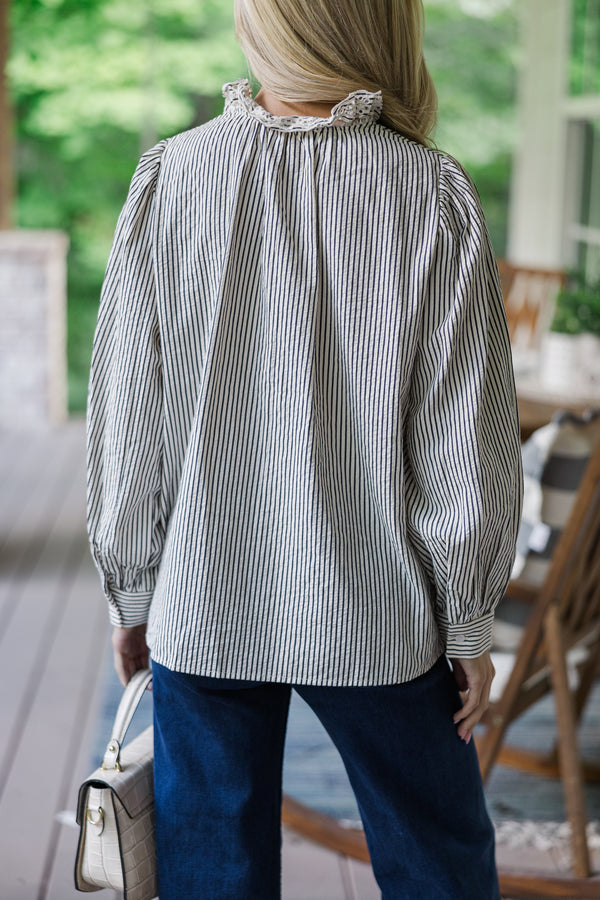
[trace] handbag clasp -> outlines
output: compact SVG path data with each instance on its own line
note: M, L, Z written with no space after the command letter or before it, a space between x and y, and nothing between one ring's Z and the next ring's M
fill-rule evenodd
M98 835L102 834L104 827L104 819L105 815L103 807L98 807L97 811L90 809L87 810L86 815L87 822L94 827L99 829L97 833ZM97 813L96 816L93 814Z

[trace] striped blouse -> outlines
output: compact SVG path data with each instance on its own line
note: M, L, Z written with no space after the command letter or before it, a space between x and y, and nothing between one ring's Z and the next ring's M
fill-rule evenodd
M273 117L254 101L246 79L224 86L225 112L202 126L161 142L141 158L120 216L106 274L94 343L88 413L88 521L92 549L115 625L148 624L147 637L153 660L172 669L206 676L327 685L373 685L407 681L425 672L441 654L471 658L489 648L493 614L511 572L522 494L518 423L510 350L496 265L476 191L461 167L450 157L412 142L379 123L381 94L358 91L337 105L329 118Z

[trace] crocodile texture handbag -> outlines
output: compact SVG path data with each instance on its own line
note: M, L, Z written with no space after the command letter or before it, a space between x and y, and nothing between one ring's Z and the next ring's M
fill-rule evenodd
M153 759L153 728L149 727L129 744L122 746L123 740L134 713L152 676L149 668L136 673L126 687L115 718L112 737L107 747L102 764L79 788L77 819L80 830L75 869L75 885L78 890L89 892L107 888L121 892L126 900L153 900L157 894L154 830Z

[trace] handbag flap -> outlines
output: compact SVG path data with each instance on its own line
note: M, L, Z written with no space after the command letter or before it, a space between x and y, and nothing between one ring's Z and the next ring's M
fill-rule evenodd
M122 748L120 756L121 770L97 768L92 774L80 787L78 798L77 815L77 823L81 826L86 814L86 797L88 788L92 786L110 789L118 798L130 818L134 818L153 803L153 729L151 725L131 742Z

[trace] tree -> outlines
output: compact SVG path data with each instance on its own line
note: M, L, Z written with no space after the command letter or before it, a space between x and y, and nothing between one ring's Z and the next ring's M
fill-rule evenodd
M139 154L158 139L201 123L222 110L221 85L248 72L234 35L230 0L20 0L11 6L12 48L8 68L17 115L18 197L16 208L20 227L62 228L70 235L68 340L71 410L84 409L91 342L101 281L117 216ZM426 55L440 94L439 146L457 156L470 170L481 192L497 252L503 252L511 148L515 132L512 124L517 30L509 0L426 0Z
M18 167L18 222L21 227L64 229L70 236L68 303L69 400L71 410L84 409L88 367L100 285L117 216L139 155L158 139L208 119L222 109L221 84L245 73L244 61L233 35L229 0L19 0L12 7L13 44L9 69L17 111Z
M468 167L486 165L502 154L511 153L516 143L516 122L515 111L519 38L516 6L506 0L462 0L458 4L453 0L426 0L425 50L427 62L438 89L439 101L439 123L437 138L440 147L451 153ZM460 12L460 6L471 13Z
M12 107L7 76L7 70L9 51L9 0L0 0L0 230L12 228L12 213L14 194L13 153L13 126Z
M513 153L517 142L516 101L519 43L516 0L425 0L426 21L425 46L426 58L438 90L439 110L436 138L439 147L455 156L468 170L474 179L480 193L496 254L502 256L506 249L509 195Z

